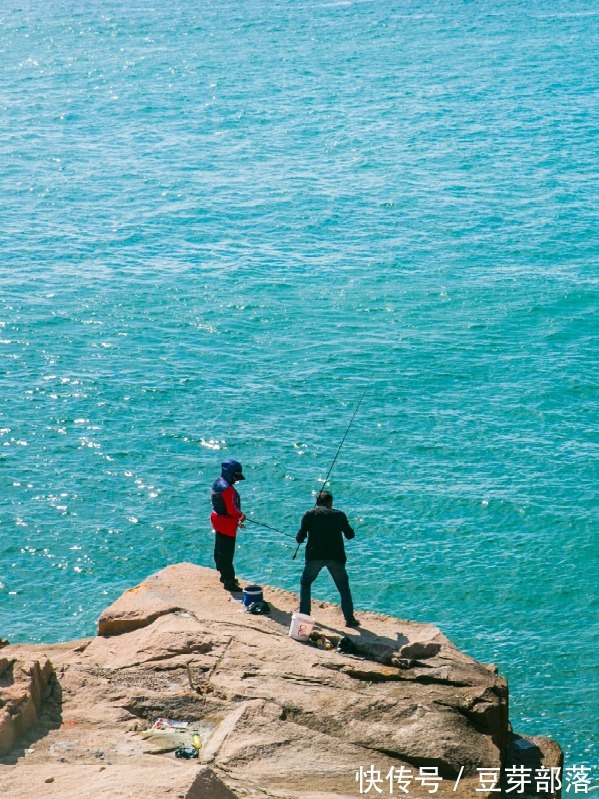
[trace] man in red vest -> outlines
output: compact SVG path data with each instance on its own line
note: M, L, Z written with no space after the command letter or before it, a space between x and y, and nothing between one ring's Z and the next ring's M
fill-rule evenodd
M239 494L234 487L235 483L246 478L242 475L242 467L240 463L234 460L227 460L221 464L221 475L212 485L212 500L213 510L211 516L211 522L215 532L215 541L214 558L216 567L220 574L220 580L227 591L238 592L242 590L236 578L233 563L237 531L239 524L244 522L246 517L241 511L241 502Z

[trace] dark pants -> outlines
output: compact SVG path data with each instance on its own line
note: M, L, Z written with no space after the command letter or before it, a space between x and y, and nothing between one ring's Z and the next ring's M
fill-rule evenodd
M347 623L354 618L354 611L348 576L344 564L334 560L313 560L306 562L300 583L300 613L310 615L311 607L311 586L322 569L326 567L331 575L340 594L342 611Z
M228 536L215 531L215 538L214 559L216 568L220 573L220 581L224 583L235 582L235 572L233 562L236 541L235 537Z

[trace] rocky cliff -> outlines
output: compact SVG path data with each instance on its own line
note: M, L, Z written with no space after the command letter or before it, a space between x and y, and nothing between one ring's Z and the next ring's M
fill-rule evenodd
M317 602L313 607L318 633L310 643L300 643L287 636L292 612L298 608L298 596L278 589L264 588L271 615L252 616L220 586L216 572L186 563L169 567L130 590L101 615L96 638L42 647L9 645L0 650L0 794L16 799L107 799L159 797L190 799L238 799L244 797L292 799L354 798L369 787L369 795L480 797L499 794L486 790L479 771L526 763L530 768L561 766L561 750L552 740L514 735L508 722L508 685L492 666L484 666L460 652L437 628L372 613L358 613L362 626L350 631L344 628L339 606ZM199 749L199 759L177 760L174 750L190 745L193 733ZM185 723L183 727L156 729L157 717ZM358 781L372 766L382 782ZM433 785L422 781L422 774L440 777Z

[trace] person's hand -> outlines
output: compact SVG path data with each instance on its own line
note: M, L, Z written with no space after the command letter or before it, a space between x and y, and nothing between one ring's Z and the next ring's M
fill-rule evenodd
M243 512L241 515L240 522L243 523L246 521L246 516Z
M298 532L297 536L296 534L296 539L295 539L298 544L302 544L304 540L304 539L301 533Z
M346 539L349 540L353 539L355 536L355 532L353 531L348 531L345 535Z

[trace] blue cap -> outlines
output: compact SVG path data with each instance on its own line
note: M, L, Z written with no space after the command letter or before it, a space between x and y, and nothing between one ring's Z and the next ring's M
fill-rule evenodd
M235 460L227 460L221 464L221 474L223 478L229 482L247 479L242 475L242 464Z

